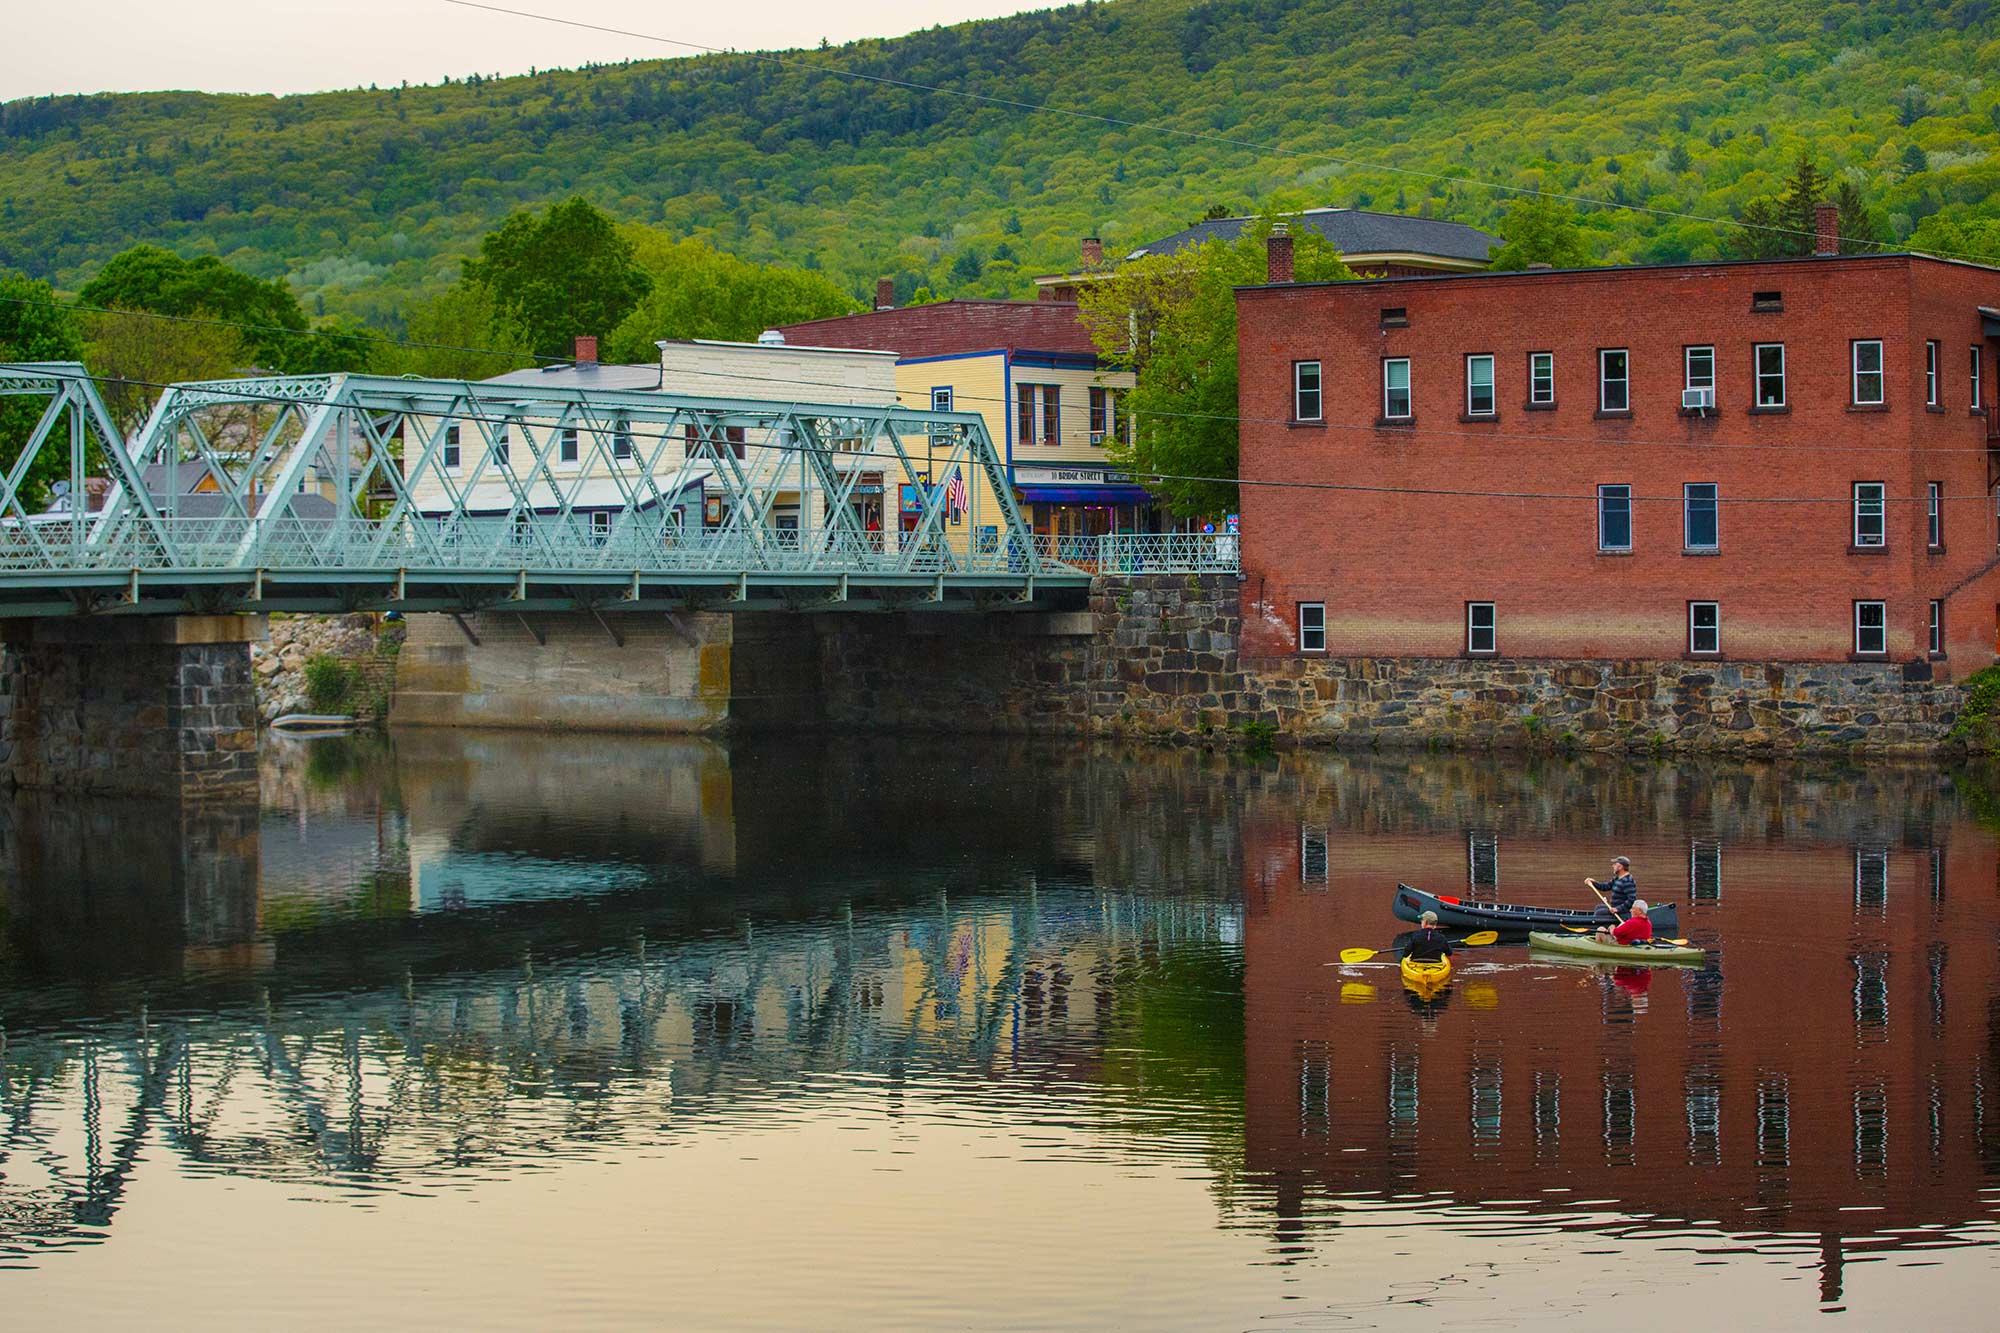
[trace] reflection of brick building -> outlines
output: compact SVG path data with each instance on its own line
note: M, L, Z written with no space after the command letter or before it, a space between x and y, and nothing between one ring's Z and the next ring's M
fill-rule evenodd
M1595 1209L1703 1223L1706 1230L1819 1234L1834 1285L1843 1252L1898 1243L1886 1231L1986 1217L1979 1187L2000 1163L2000 1068L1996 1068L1994 833L1916 800L1902 816L1890 810L1905 793L1856 787L1853 828L1783 833L1740 820L1692 782L1653 793L1689 837L1645 836L1607 848L1589 790L1548 792L1538 831L1493 830L1482 810L1522 811L1521 793L1479 788L1476 767L1460 766L1461 787L1431 808L1428 828L1379 828L1378 811L1422 808L1409 792L1372 790L1362 769L1245 817L1247 1166L1273 1188L1279 1219L1298 1218L1309 1195L1447 1193L1463 1204L1507 1200L1511 1209L1562 1215L1565 1198L1606 1201ZM1326 967L1341 946L1383 946L1402 928L1387 911L1395 881L1503 901L1574 900L1614 850L1632 856L1647 897L1681 903L1684 931L1716 951L1713 971L1622 972L1530 962L1525 950L1466 951L1447 1001L1432 1019L1411 1012L1393 970Z
M1273 256L1274 283L1239 292L1241 469L1243 488L1246 655L1286 655L1903 662L1953 679L1994 661L1994 415L2000 271L1905 254L1328 283L1289 283L1289 257Z

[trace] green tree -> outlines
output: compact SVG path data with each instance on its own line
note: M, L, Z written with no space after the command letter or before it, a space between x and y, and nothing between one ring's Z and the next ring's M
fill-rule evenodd
M1677 141L1669 151L1666 165L1669 172L1677 175L1685 173L1693 168L1693 160L1684 142Z
M650 283L648 292L611 334L604 353L615 360L635 363L658 360L658 340L701 338L749 341L767 328L849 313L856 309L853 300L824 274L786 267L759 265L718 251L700 240L677 240L656 229L632 226L621 229Z
M1512 204L1498 229L1505 242L1491 256L1490 267L1496 270L1521 270L1539 262L1557 268L1588 267L1592 260L1573 208L1564 201L1538 197L1522 197Z
M1907 178L1928 170L1928 157L1924 150L1916 144L1912 143L1905 148L1900 158L1901 173Z
M1838 209L1841 254L1871 253L1879 249L1882 235L1868 208L1858 185L1843 176L1834 187L1834 202Z
M632 245L607 216L579 196L553 206L539 219L526 212L516 212L481 240L479 256L463 264L463 280L488 287L498 307L521 328L532 353L549 358L566 354L576 334L607 334L618 327L651 289L651 278L635 261Z
M1168 255L1150 255L1121 265L1102 281L1086 284L1079 296L1081 315L1104 362L1136 373L1136 385L1127 402L1137 426L1129 442L1115 439L1107 449L1113 461L1138 473L1143 483L1181 516L1217 515L1232 510L1237 504L1238 422L1235 287L1266 281L1266 241L1280 217L1267 213L1233 242L1215 240ZM1346 279L1354 276L1323 236L1294 227L1294 277L1300 281Z
M99 376L107 406L121 430L129 433L143 423L164 386L181 381L225 378L246 372L256 355L247 338L230 325L215 322L181 323L144 311L114 310L87 314L84 319L89 332L83 355L94 375Z
M71 312L56 301L50 285L9 270L0 270L0 362L82 361L83 341ZM11 471L40 417L45 404L29 397L0 397L0 464ZM19 490L20 514L35 513L46 505L49 484L67 474L67 448L43 448L29 468Z
M117 254L79 293L80 300L88 305L125 311L145 311L192 320L206 319L233 323L249 353L245 364L280 372L309 370L313 354L307 319L296 297L284 283L262 280L233 268L211 255L190 259L146 243ZM205 346L213 341L192 322L181 325L188 337Z
M483 379L532 364L524 334L510 316L501 310L492 291L484 285L462 282L409 309L403 346L391 348L383 368L394 373L463 380Z
M1823 201L1832 184L1802 148L1791 173L1779 195L1751 199L1739 212L1739 225L1729 243L1736 258L1759 259L1812 255L1817 237L1816 206Z

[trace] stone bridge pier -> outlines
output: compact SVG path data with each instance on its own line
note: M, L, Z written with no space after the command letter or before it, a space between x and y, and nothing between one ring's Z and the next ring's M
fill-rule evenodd
M173 799L255 799L258 779L257 714L248 644L266 633L263 616L183 616L0 620L0 782L10 787Z

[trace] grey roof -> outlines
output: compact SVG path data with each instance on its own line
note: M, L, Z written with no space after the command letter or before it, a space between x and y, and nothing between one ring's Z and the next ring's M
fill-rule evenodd
M1476 228L1457 222L1345 208L1321 208L1306 210L1295 218L1295 226L1321 234L1342 254L1409 253L1483 263L1501 240ZM1135 249L1127 258L1150 254L1168 254L1214 239L1234 241L1257 220L1239 217L1205 221Z
M200 460L186 460L171 469L174 475L173 481L182 495L192 494L201 482L215 475L207 463ZM142 469L142 480L149 494L158 497L168 494L170 468L165 464L149 464ZM214 477L218 484L223 484L224 478Z
M662 366L657 363L635 365L577 364L562 363L508 372L485 380L488 384L606 390L656 390L662 386Z

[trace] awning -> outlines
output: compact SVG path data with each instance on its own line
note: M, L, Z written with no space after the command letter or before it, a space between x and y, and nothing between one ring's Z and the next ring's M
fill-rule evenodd
M1983 322L1983 336L1990 338L1995 337L2000 337L2000 310L1982 306L1977 308Z
M1128 485L1074 486L1037 485L1020 485L1016 488L1021 499L1033 503L1091 504L1102 505L1141 505L1153 503L1154 497L1141 487Z

